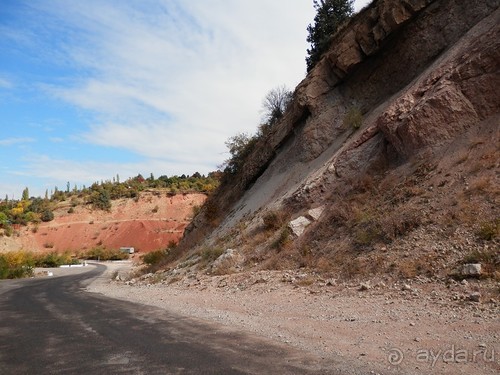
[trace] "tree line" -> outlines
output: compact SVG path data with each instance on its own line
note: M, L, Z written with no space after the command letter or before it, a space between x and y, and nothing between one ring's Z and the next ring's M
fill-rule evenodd
M110 180L95 182L90 186L70 189L70 183L68 182L65 190L60 190L57 186L50 193L46 191L44 197L30 197L29 190L27 186L23 191L20 200L11 199L7 196L0 203L0 228L5 236L12 236L14 225L26 225L30 222L36 224L50 221L54 219L54 210L59 202L70 200L69 213L73 212L73 207L82 204L89 205L95 209L109 210L111 206L111 201L122 198L132 198L139 199L140 193L147 189L162 189L173 195L180 193L191 193L198 192L208 194L219 186L220 172L212 172L205 176L197 172L190 176L184 175L179 176L175 175L171 176L163 175L158 178L154 177L152 173L146 178L139 174L120 183L119 175Z

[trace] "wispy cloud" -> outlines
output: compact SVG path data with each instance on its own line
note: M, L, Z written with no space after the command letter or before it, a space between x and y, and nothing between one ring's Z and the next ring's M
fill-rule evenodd
M10 89L14 88L14 83L10 80L4 77L0 76L0 89Z
M49 93L95 114L92 126L80 134L83 140L103 146L123 148L151 158L193 162L205 166L209 160L213 169L223 158L224 140L237 132L255 130L259 122L259 111L262 99L268 90L284 82L291 88L304 77L305 28L303 12L312 13L310 3L288 7L288 1L211 1L112 2L108 1L67 2L43 7L43 11L78 32L76 37L66 41L64 47L72 61L87 73L68 86L50 85ZM304 40L303 48L297 48L297 40Z
M21 138L8 138L0 139L0 145L3 146L11 146L17 144L22 144L31 143L37 141L33 138L25 137Z

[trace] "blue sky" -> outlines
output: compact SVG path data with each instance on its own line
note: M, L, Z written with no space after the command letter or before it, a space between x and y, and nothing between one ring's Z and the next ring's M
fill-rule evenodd
M122 180L140 173L159 175L207 173L216 169L227 157L224 141L239 132L253 133L260 122L262 100L269 90L283 84L292 89L305 77L306 27L314 18L313 0L90 0L80 1L58 0L0 0L0 197L19 198L23 189L28 186L31 195L37 196L55 188L65 189L67 182L78 187L119 175ZM369 1L355 1L357 10Z

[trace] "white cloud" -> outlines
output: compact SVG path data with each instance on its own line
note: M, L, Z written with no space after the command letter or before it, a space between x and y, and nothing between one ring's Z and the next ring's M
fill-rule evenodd
M356 12L358 12L362 9L369 4L373 2L373 0L356 0L354 3L354 8Z

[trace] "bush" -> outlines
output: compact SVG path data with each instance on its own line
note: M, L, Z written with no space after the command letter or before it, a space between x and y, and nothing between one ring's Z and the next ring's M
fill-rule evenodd
M498 219L492 222L485 222L481 223L479 228L476 233L478 237L484 240L490 241L494 239L499 236L500 230L500 219Z
M17 278L28 277L33 275L33 268L35 264L32 253L23 251L16 251L3 254L0 254L0 279L10 279Z
M108 211L111 209L111 204L110 195L109 191L105 190L106 189L101 189L101 190L93 192L88 199L89 203L91 203L93 208Z
M118 249L109 249L99 246L89 250L80 256L87 259L104 261L111 260L119 260L128 259L129 254L122 252Z
M42 267L49 268L58 267L62 265L73 264L79 264L78 260L73 258L68 252L62 254L55 252L51 252L51 253L40 255L37 257L35 257L35 265L38 267Z
M12 236L14 231L12 226L11 225L7 225L6 227L5 225L4 232L5 236L10 237Z
M221 255L222 255L224 251L223 249L219 247L214 247L216 248L206 248L202 253L202 257L204 261L209 262L210 262L216 259Z
M287 214L286 216L283 212L273 211L269 211L263 216L264 228L266 230L277 230L279 229L286 223L287 219Z
M228 175L232 175L236 174L241 171L244 165L245 159L248 157L255 147L257 142L257 137L248 135L244 133L241 133L236 135L229 138L225 143L231 155L230 159L226 160L223 165L226 179Z
M52 211L48 210L46 210L42 212L41 216L41 220L45 222L48 222L53 220L54 219L54 215Z
M157 250L144 255L142 258L143 262L150 266L153 265L159 264L162 259L167 255L167 251L165 250Z
M290 231L288 227L286 227L282 229L277 238L272 244L271 247L279 251L281 251L290 241Z

